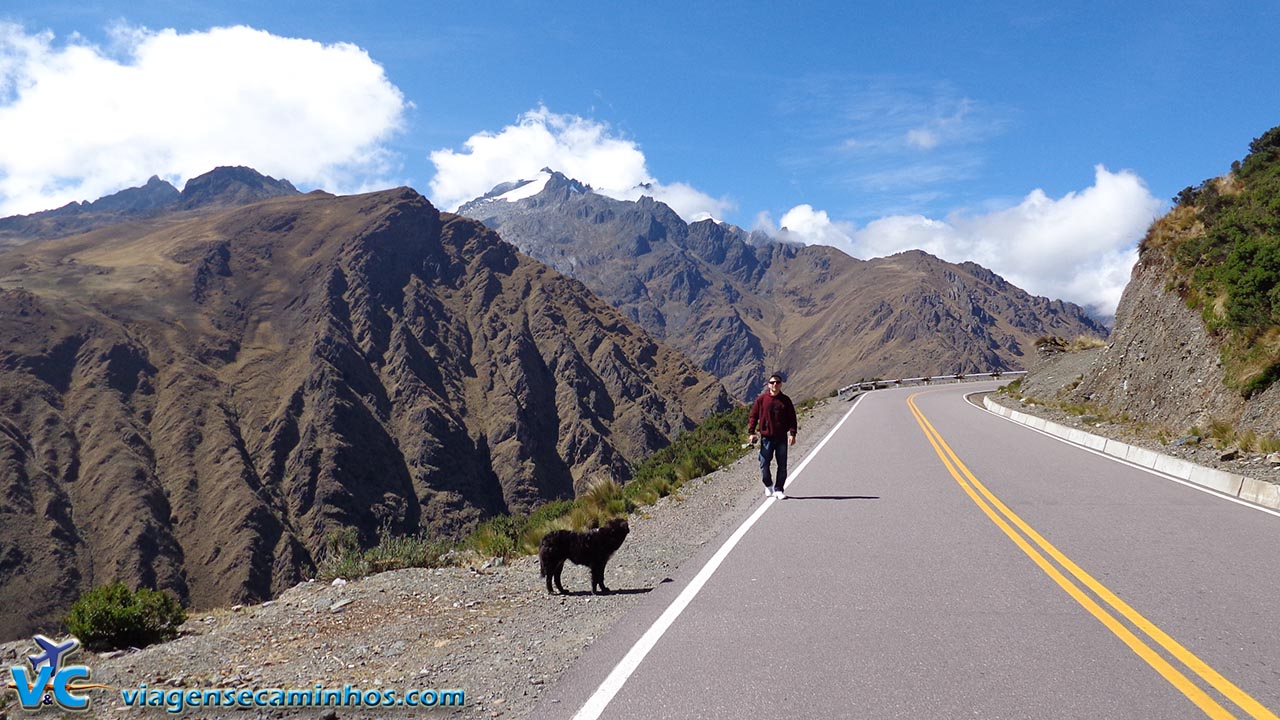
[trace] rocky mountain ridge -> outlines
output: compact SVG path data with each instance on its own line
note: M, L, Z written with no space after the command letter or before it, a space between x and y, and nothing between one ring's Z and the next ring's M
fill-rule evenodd
M1106 337L1107 329L1074 304L1033 297L974 263L952 264L918 251L861 261L829 247L790 244L712 220L687 224L666 205L646 196L635 202L610 199L561 173L549 172L539 191L509 183L459 208L459 213L482 221L524 252L577 279L651 333L680 350L721 379L735 396L746 400L761 390L762 378L777 370L790 375L788 391L801 397L826 394L850 382L869 377L901 377L1020 368L1033 340L1042 335Z
M167 212L193 210L209 207L227 207L300 193L288 180L277 180L245 167L220 167L211 172L191 179L180 192L171 184L153 175L144 186L126 189L91 202L72 202L58 209L0 219L0 248L35 240L66 236L125 221L145 219Z
M631 464L730 402L718 381L632 324L576 282L521 254L477 222L438 211L409 187L355 196L292 193L244 205L265 182L245 182L239 171L217 171L188 185L199 207L99 226L89 232L28 242L0 254L0 637L46 629L80 592L112 580L166 589L188 604L207 607L267 598L299 581L318 560L332 532L355 527L364 546L388 534L455 533L484 517L571 496L598 474L626 479Z

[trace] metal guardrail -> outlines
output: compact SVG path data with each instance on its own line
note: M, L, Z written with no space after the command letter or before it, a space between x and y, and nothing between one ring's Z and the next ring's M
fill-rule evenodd
M906 386L972 381L986 379L998 379L1005 376L1020 376L1025 375L1027 371L996 371L987 373L962 373L890 380L879 380L859 382L840 388L837 392L838 397L842 397L860 392Z

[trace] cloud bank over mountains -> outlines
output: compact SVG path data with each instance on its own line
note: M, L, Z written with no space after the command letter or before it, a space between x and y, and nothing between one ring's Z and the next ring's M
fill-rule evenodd
M831 245L859 258L879 257L918 248L952 262L974 261L1000 274L1014 284L1037 295L1069 300L1087 306L1103 317L1113 314L1137 257L1136 245L1165 204L1153 196L1140 177L1129 171L1112 172L1098 164L1093 185L1054 200L1039 189L1032 190L1015 206L984 213L955 213L941 220L918 215L887 216L860 228L851 223L830 220L827 213L803 204L785 213L775 229L767 215L758 220L760 228L801 242Z
M0 136L6 139L0 151L0 217L44 210L76 200L90 200L143 182L154 173L178 185L217 166L246 165L292 182L341 192L386 185L378 180L392 172L395 160L383 143L401 128L409 103L365 51L347 43L325 45L311 40L286 38L243 26L188 33L121 26L111 29L108 47L94 45L79 37L58 43L50 32L30 34L12 23L0 23Z
M117 25L102 46L78 36L59 41L50 32L30 33L18 25L0 22L0 138L0 217L54 208L75 200L91 200L143 182L154 173L180 187L187 179L222 165L245 165L298 184L344 194L418 182L397 177L405 158L393 149L415 107L366 51L354 45L282 37L241 25L188 33ZM977 212L961 210L941 218L891 213L858 227L809 204L795 205L775 221L769 211L757 211L755 226L783 240L831 245L862 259L918 248L953 262L975 260L1032 293L1082 303L1105 317L1113 313L1136 256L1136 243L1165 204L1153 196L1137 173L1095 166L1093 185L1056 198L1031 188L1018 204ZM715 196L684 181L660 181L650 170L640 144L598 121L537 106L499 130L476 132L458 148L439 149L428 154L435 171L425 191L440 208L453 209L505 182L536 177L544 166L557 170L608 196L633 201L645 194L668 204L687 221L721 218L738 209L729 195ZM953 141L974 145L982 135L964 125L977 111L962 98L928 114L911 115L909 132L880 127L881 133L916 151L932 151ZM864 133L855 150L865 154L879 135Z

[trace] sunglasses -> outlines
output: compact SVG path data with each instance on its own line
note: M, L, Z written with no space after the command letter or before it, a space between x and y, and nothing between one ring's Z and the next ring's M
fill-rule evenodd
M781 384L781 380L770 380L766 382L769 385L776 385Z

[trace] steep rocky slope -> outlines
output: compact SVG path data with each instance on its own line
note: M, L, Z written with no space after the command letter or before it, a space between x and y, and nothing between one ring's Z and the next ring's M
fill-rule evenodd
M1197 425L1203 430L1216 421L1261 435L1280 435L1280 383L1262 383L1280 368L1280 206L1280 127L1253 142L1254 151L1229 174L1181 192L1177 206L1152 226L1139 248L1140 255L1117 311L1115 328L1111 341L1070 396L1073 400L1094 402L1180 434ZM1233 276L1232 262L1242 270Z
M1237 426L1241 432L1251 429L1260 434L1280 435L1280 386L1275 385L1248 400L1225 384L1220 342L1209 331L1200 312L1187 307L1185 300L1169 286L1169 264L1157 254L1142 252L1117 310L1116 324L1109 343L1084 376L1079 386L1068 395L1070 399L1097 403L1179 434L1197 426L1204 430L1215 420Z
M686 225L668 206L645 197L634 203L606 198L558 173L548 173L543 186L502 186L458 211L484 222L527 253L576 278L656 336L682 351L722 380L739 399L754 396L768 372L781 371L790 375L789 392L800 397L826 394L847 383L867 377L902 377L1018 368L1035 338L1044 334L1105 336L1107 331L1076 305L1032 297L977 264L950 264L918 251L862 262L827 246L801 246L775 242L766 236L709 220Z
M1245 404L1240 395L1229 391L1224 385L1218 349L1198 312L1189 309L1177 293L1166 289L1168 265L1157 256L1144 252L1133 270L1116 315L1116 324L1108 346L1100 353L1069 398L1082 401L1093 402L1170 429L1179 435L1196 424L1204 427L1213 419L1226 420L1241 417Z
M252 196L252 185L216 172L193 187L202 195L197 209L151 215L65 238L29 242L0 254L0 637L46 628L79 592L114 579L171 590L185 602L204 607L267 597L297 582L316 560L332 530L353 526L367 545L384 533L456 532L480 518L571 495L598 473L626 478L629 464L730 402L721 384L677 353L658 343L574 281L527 257L472 220L437 212L422 196L407 188L349 197L293 194L240 207L227 207Z

